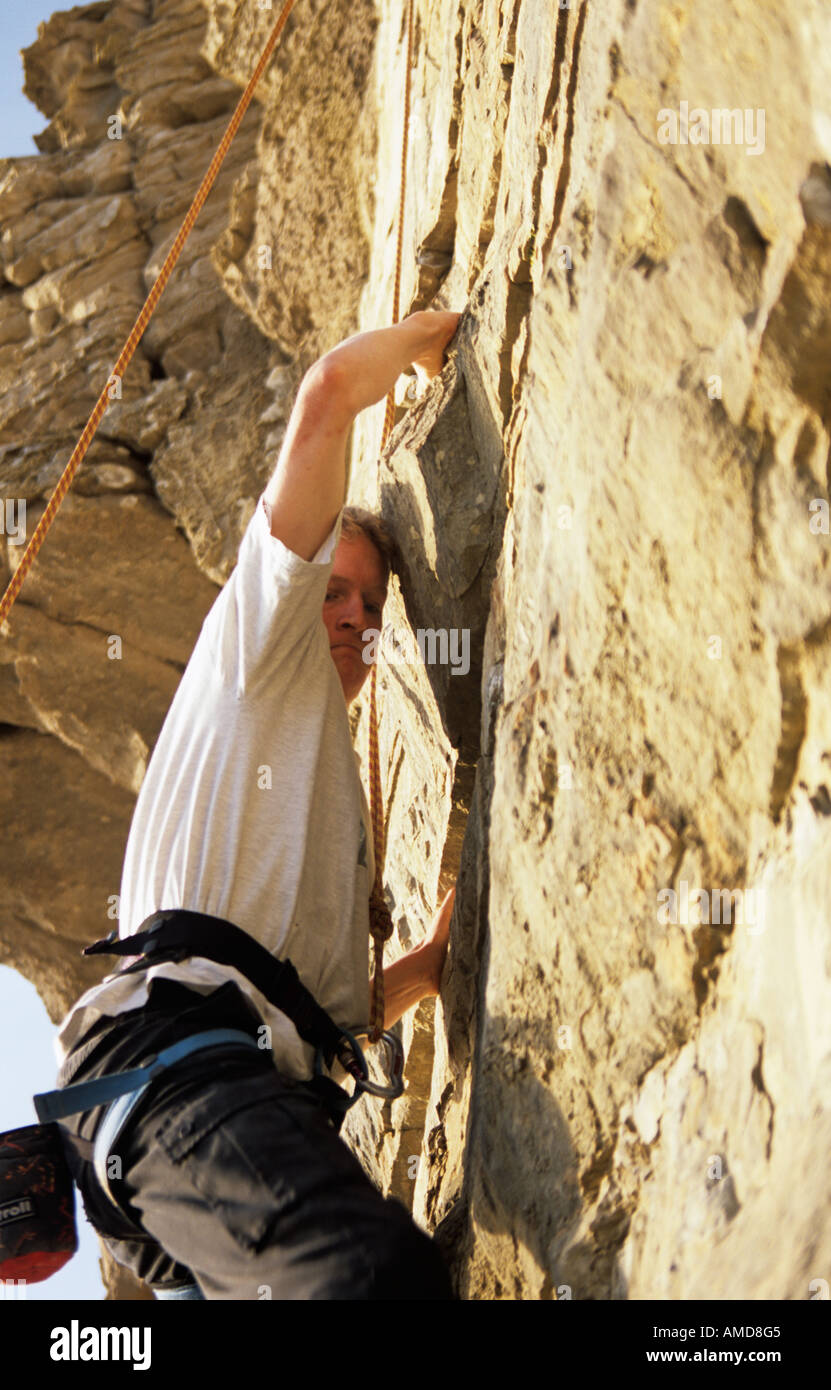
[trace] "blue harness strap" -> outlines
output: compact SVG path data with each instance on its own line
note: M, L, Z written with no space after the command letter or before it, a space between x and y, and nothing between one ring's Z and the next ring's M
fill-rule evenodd
M260 1048L257 1040L241 1030L229 1029L214 1029L192 1035L163 1050L142 1067L84 1082L33 1096L33 1102L40 1123L48 1123L143 1090L156 1074L199 1049L231 1043L237 1043ZM129 1108L136 1103L136 1096Z
M142 1070L149 1072L148 1079L126 1094L122 1094L108 1107L96 1133L93 1152L94 1169L100 1186L110 1201L119 1206L109 1184L108 1162L111 1150L115 1146L128 1118L145 1093L152 1079L158 1072L197 1050L234 1043L244 1044L259 1050L257 1040L240 1030L216 1029L196 1034L177 1043L159 1053L154 1063ZM83 1083L79 1083L79 1089L83 1089Z
M96 1177L105 1195L121 1215L125 1214L110 1188L108 1166L110 1152L117 1142L128 1118L145 1093L152 1080L163 1071L197 1051L230 1044L243 1045L261 1050L256 1039L241 1030L220 1028L200 1032L181 1040L160 1052L142 1067L36 1095L33 1099L39 1120L46 1123L110 1102L98 1126L93 1148L93 1164ZM198 1292L171 1295L177 1297L199 1297Z

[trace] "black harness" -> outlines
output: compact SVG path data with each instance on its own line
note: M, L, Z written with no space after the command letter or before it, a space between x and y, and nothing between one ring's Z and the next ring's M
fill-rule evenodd
M314 1077L309 1083L320 1095L327 1107L342 1117L363 1091L393 1098L403 1092L403 1060L398 1039L388 1033L383 1034L391 1076L391 1085L384 1086L371 1082L363 1052L355 1037L333 1021L303 984L291 960L278 960L250 934L224 919L184 909L160 910L148 917L135 934L120 938L116 928L106 937L85 948L83 954L141 955L141 959L122 969L119 974L139 972L165 961L179 962L190 957L201 957L233 968L242 973L266 999L292 1021L300 1037L316 1049ZM330 1069L335 1057L356 1083L352 1097L322 1072L321 1058Z
M106 1177L106 1158L133 1109L156 1074L202 1048L233 1045L260 1046L249 1033L234 1028L218 1027L182 1039L135 1068L72 1084L33 1097L40 1124L0 1136L0 1271L3 1276L22 1275L32 1283L47 1277L69 1257L78 1244L72 1216L71 1179L58 1120L101 1105L107 1106L96 1132L93 1159L96 1177L110 1213L106 1220L128 1221L129 1239L145 1239L141 1228L121 1206ZM303 1084L315 1091L338 1131L347 1112L364 1091L391 1099L403 1093L403 1049L394 1033L383 1033L389 1083L373 1082L361 1047L354 1035L336 1024L308 991L290 960L278 960L251 935L226 920L189 910L173 909L153 913L133 935L120 939L116 930L84 949L83 955L140 956L132 964L123 966L117 974L137 973L160 963L199 957L236 969L275 1007L292 1021L300 1037L315 1049L314 1076ZM49 1187L61 1193L60 1218L36 1196L32 1177L34 1161L48 1166ZM352 1095L323 1072L323 1062L329 1070L336 1058L356 1083Z

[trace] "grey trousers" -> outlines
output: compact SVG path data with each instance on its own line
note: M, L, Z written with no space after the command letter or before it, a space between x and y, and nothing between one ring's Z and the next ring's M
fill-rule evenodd
M74 1156L73 1171L92 1223L101 1233L114 1258L159 1290L175 1290L193 1278L207 1300L299 1300L452 1299L449 1277L435 1244L417 1228L401 1202L381 1196L341 1139L320 1099L303 1083L280 1075L266 1053L231 1046L184 1060L151 1085L110 1153L122 1178L110 1183L127 1219L112 1222L88 1157L99 1117L91 1113L61 1121ZM151 993L152 1003L117 1020L119 1071L159 1047L160 1024L174 1021L174 987ZM183 991L197 1001L187 1020L192 1032L207 1026L239 1026L240 1013ZM71 1077L75 1081L106 1073L108 1029L98 1029L95 1050ZM125 1020L130 1020L132 1062L124 1059ZM176 1006L175 1021L181 1034L183 1012ZM142 1048L142 1027L154 1045Z

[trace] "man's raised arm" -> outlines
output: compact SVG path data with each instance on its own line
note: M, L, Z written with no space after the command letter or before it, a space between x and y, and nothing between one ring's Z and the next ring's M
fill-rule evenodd
M310 561L328 536L344 503L346 483L346 446L354 418L362 410L382 400L392 388L400 374L411 364L422 370L429 380L443 368L445 348L456 330L460 315L450 311L424 311L415 313L393 327L353 335L330 351L306 373L297 395L275 471L264 493L271 510L271 533L299 557Z

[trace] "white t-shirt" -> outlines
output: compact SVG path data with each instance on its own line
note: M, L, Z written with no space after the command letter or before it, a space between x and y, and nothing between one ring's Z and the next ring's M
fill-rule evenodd
M125 854L120 895L119 934L128 937L155 911L181 907L224 918L248 932L280 959L290 958L303 982L338 1025L365 1029L369 1015L369 895L374 876L372 836L340 678L331 657L322 610L343 513L312 561L302 560L271 534L267 503L262 495L241 543L237 566L208 614L157 741L137 800ZM273 1007L238 971L199 958L162 964L138 975L110 976L84 994L62 1022L55 1044L59 1065L80 1036L101 1014L115 1015L148 1002L148 980L164 975L206 994L231 979L247 995L270 1030L275 1067L298 1080L312 1076L314 1050L301 1040L289 1018Z

